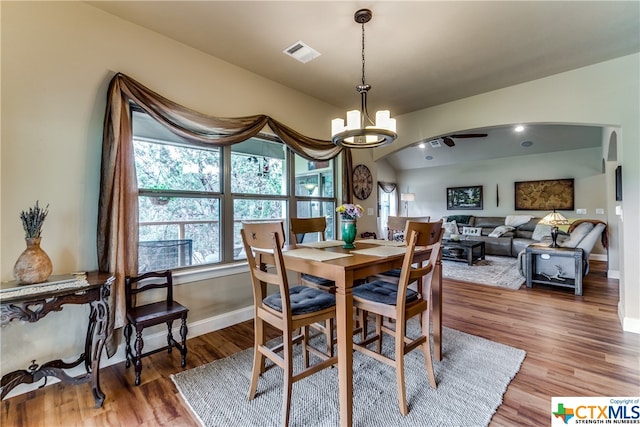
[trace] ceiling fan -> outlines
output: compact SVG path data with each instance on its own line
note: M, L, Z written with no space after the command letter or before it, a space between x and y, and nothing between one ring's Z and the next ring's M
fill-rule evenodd
M485 133L469 133L465 134L454 134L446 136L441 137L431 141L430 142L432 146L440 146L440 141L449 147L455 146L454 139L461 138L481 138L489 136Z

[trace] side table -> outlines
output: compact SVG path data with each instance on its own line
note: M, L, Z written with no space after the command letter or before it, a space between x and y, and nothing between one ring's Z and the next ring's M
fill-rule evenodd
M552 247L548 244L532 244L527 247L525 252L526 272L526 287L531 288L533 283L537 283L569 288L574 289L575 295L582 296L583 262L583 249L579 248ZM556 278L547 274L542 274L536 264L540 258L549 259L555 257L573 257L574 261L574 279L568 278Z
M18 320L35 323L53 311L61 311L65 304L90 304L91 308L85 342L84 352L75 361L67 363L59 359L38 365L34 359L26 370L17 370L3 375L0 382L0 399L4 398L8 392L20 384L36 382L50 376L58 378L64 382L74 384L92 383L92 391L97 409L102 406L105 396L100 387L99 378L99 367L102 350L106 339L109 316L108 298L114 277L107 273L92 272L87 274L85 279L75 286L71 283L56 285L57 282L33 285L33 292L21 287L15 282L2 283L2 292L0 292L0 326L5 327L13 320ZM82 364L83 362L87 373L73 378L64 371Z

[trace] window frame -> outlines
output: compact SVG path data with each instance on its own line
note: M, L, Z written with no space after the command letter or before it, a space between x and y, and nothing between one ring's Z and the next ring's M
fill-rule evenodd
M282 219L287 230L288 241L291 241L290 228L288 218L297 215L297 205L299 201L305 201L322 203L329 202L337 207L337 200L338 188L337 184L339 157L329 160L331 166L333 183L333 197L328 197L296 195L295 187L296 179L295 161L296 153L275 135L261 132L249 139L262 140L266 142L283 144L285 155L285 179L287 183L283 189L284 194L231 193L231 160L233 145L228 145L217 148L220 154L220 184L219 191L208 192L181 190L173 190L139 189L137 196L198 197L217 199L220 206L220 237L220 256L219 261L172 268L176 284L202 280L247 271L246 259L234 259L234 227L235 223L234 210L235 200L244 199L281 200L287 203L286 211L289 216ZM200 145L174 141L158 140L136 136L132 131L132 139L152 143L180 146L193 149L203 149ZM134 120L133 112L147 114L136 105L132 104L131 113L132 125ZM334 237L337 230L334 222L332 233Z

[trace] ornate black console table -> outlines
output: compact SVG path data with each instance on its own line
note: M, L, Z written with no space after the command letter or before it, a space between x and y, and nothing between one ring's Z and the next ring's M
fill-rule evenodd
M67 363L57 359L38 365L34 359L26 370L19 370L5 374L1 379L0 399L4 398L8 392L19 384L36 382L45 379L50 376L58 378L64 382L75 384L92 383L92 390L97 408L101 407L105 398L99 383L99 366L102 350L106 339L109 316L108 298L114 277L106 273L90 272L85 276L65 277L69 280L51 280L57 277L51 277L48 283L26 286L20 286L15 282L2 283L0 294L0 326L4 327L14 319L33 323L38 321L52 311L61 311L64 304L90 304L91 308L86 336L84 352L75 361ZM76 377L69 376L64 370L72 369L84 362L86 373Z

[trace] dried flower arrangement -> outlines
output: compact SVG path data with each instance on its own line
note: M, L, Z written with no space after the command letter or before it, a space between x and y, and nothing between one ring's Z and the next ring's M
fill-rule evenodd
M25 233L25 238L40 238L42 229L43 223L48 213L49 204L43 209L39 208L39 203L37 200L34 207L30 207L28 211L22 211L20 215Z

